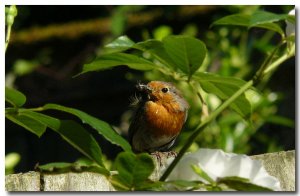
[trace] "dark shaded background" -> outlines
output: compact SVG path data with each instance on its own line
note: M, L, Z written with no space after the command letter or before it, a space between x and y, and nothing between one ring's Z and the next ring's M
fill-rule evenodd
M75 78L71 78L80 71L83 64L91 60L100 46L104 44L106 39L114 37L109 28L104 32L89 32L73 37L53 37L25 42L19 41L13 37L6 53L6 74L10 71L14 62L18 59L29 59L40 58L43 65L39 67L30 74L18 77L15 82L15 87L27 96L27 102L25 107L37 107L47 103L55 103L79 109L118 127L121 116L129 107L129 97L134 94L134 86L135 82L127 79L126 74L130 72L142 76L139 72L130 70L126 67L120 67L95 73L88 73ZM5 124L5 153L16 152L21 153L21 161L14 172L24 172L33 169L36 163L44 164L51 162L73 162L82 155L67 143L57 134L48 129L41 139L6 119ZM146 6L137 13L155 13L158 9L162 13L152 20L135 24L126 28L124 34L128 35L133 41L143 41L142 35L145 30L151 31L157 27L166 24L173 28L173 34L178 34L189 23L197 24L199 30L197 35L200 39L213 21L226 15L234 13L235 8L227 6L200 6L202 9L195 9L196 6ZM13 33L19 33L34 27L44 27L54 24L66 24L76 21L83 21L104 18L110 20L118 6L18 6L18 13L13 28ZM272 80L270 84L273 91L282 91L285 95L285 99L280 103L278 113L295 120L295 75L294 58L284 66L281 66L273 76L277 80ZM286 150L295 149L295 131L288 131L272 124L267 124L268 134L273 135L272 130L279 129L280 134L276 135ZM120 149L106 141L94 131L90 131L99 142L103 151L112 160ZM264 10L280 13L286 8L282 6L261 6ZM49 114L53 114L62 119L77 119L67 114L56 112L46 112ZM259 146L259 142L252 140L253 146L257 146L251 154L263 153Z

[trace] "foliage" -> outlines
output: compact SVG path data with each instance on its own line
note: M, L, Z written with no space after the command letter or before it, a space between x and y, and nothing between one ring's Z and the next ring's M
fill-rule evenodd
M136 155L132 153L127 152L123 152L118 155L114 163L113 167L117 172L117 174L111 176L110 182L119 190L146 190L152 187L157 186L156 183L148 179L153 171L155 166L153 161L151 157L147 153L143 153Z
M14 152L7 154L5 157L5 175L12 174L14 173L14 169L16 165L20 162L21 157L20 154Z
M126 65L131 69L145 72L145 77L149 79L158 79L165 78L178 84L192 104L189 121L187 126L191 131L184 132L179 146L182 147L177 157L164 174L160 180L164 181L184 153L194 144L200 145L200 133L206 134L205 143L213 143L209 137L215 137L221 135L221 148L227 148L229 142L243 139L245 143L249 140L249 135L253 134L263 122L257 122L251 117L265 107L264 103L260 105L253 100L258 97L261 104L267 95L254 87L258 84L264 83L271 75L278 66L291 57L295 55L295 42L292 35L287 38L282 28L277 22L288 20L295 23L294 18L286 14L276 14L258 10L251 14L236 14L224 17L214 22L211 26L230 25L247 27L248 31L253 28L261 28L271 32L280 33L280 42L271 47L273 52L269 54L254 76L248 82L241 75L242 65L250 63L245 61L237 68L228 68L235 70L224 74L212 73L209 69L208 64L212 63L212 55L217 55L209 51L205 42L189 35L170 35L170 30L160 32L165 35L160 36L158 30L155 35L159 39L149 39L136 43L126 36L121 36L105 46L102 54L93 61L84 65L79 75L94 71L100 71L113 68L113 67ZM6 87L5 92L5 99L9 106L5 110L6 118L19 125L36 135L40 138L48 128L59 134L62 138L92 161L95 165L72 163L51 163L38 167L43 171L63 171L74 170L81 171L87 168L106 175L115 187L120 190L163 190L163 182L156 182L148 179L154 168L151 157L147 154L132 154L130 144L114 130L111 125L80 110L56 104L49 104L36 108L23 108L26 101L26 95L14 89ZM89 125L110 142L121 147L125 151L119 154L113 164L113 168L117 170L118 174L113 174L104 166L101 148L93 136L80 124L72 120L64 120L41 113L47 110L55 110L68 113L77 117L84 123ZM206 189L215 191L222 189L217 185L224 184L230 188L237 190L263 190L263 188L252 185L245 179L232 177L213 182L211 187ZM124 13L133 10L129 7L121 7L115 13L113 21L118 28L113 29L114 35L120 35L124 29L125 21L122 17ZM271 112L269 113L277 123L293 126L289 119L277 117ZM178 182L173 183L178 185L200 187L197 182ZM7 21L12 16L16 16L16 8L12 6L7 11ZM239 130L232 131L232 127L236 127L242 124L242 134L234 134ZM207 179L204 171L194 168L196 173ZM213 126L212 134L207 134L208 125ZM10 32L8 30L6 42L8 44ZM213 97L218 104L210 103ZM7 22L9 29L14 22ZM240 147L236 145L234 149L228 149L232 151ZM234 56L238 54L236 47ZM203 118L198 117L200 111ZM218 129L217 135L213 130ZM262 121L272 120L267 118ZM247 56L245 51L242 55Z
M13 107L6 108L6 117L10 120L19 125L30 131L40 137L46 130L47 127L60 134L64 139L81 152L86 156L93 160L101 166L103 166L101 158L101 150L99 146L93 136L88 133L82 126L74 121L68 120L60 120L44 114L37 112L40 111L52 109L67 112L72 114L78 117L85 123L90 125L106 138L113 143L121 146L126 151L131 151L131 148L127 141L116 133L106 122L97 119L79 110L62 106L55 104L47 104L42 107L30 109L20 108L25 102L26 98L23 94L18 91L12 89L6 88L6 100L10 100L9 101Z

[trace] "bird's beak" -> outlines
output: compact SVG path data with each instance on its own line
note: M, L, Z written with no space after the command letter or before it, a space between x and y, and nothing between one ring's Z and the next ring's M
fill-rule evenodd
M152 92L152 89L148 86L144 84L137 84L136 87L139 91L144 92L148 94Z
M139 83L136 85L137 90L141 92L143 95L143 97L147 100L151 100L152 94L152 88L151 88L147 85Z

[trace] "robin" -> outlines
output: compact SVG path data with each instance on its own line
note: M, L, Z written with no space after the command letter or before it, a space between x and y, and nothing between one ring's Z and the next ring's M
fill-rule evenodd
M180 92L172 83L160 81L150 81L147 85L138 83L136 87L139 92L141 92L141 96L135 99L132 104L137 108L128 132L129 141L134 152L147 152L151 153L156 152L166 152L173 145L183 126L187 118L189 105L185 99L182 96Z

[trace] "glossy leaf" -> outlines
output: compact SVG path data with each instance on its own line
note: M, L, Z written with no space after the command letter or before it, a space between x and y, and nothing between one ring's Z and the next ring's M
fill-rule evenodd
M148 181L148 177L150 176L153 171L155 166L153 161L151 157L146 153L144 153L136 155L132 153L126 152L121 152L117 157L114 163L114 167L118 172L118 174L113 176L113 184L120 188L122 187L128 190L138 190L140 186L145 186L146 182ZM122 186L118 186L117 184L121 184Z
M40 129L43 130L37 133L38 137L45 131L47 126L57 132L70 144L81 152L86 156L94 161L101 166L103 166L102 159L101 160L102 155L101 150L93 136L88 133L85 129L78 124L72 121L61 121L55 118L39 113L23 109L19 114L14 122L26 128L35 133ZM11 119L10 116L7 118Z
M34 119L27 116L17 114L13 113L6 113L5 115L7 119L8 119L17 124L21 126L27 130L33 133L39 137L46 131L47 126Z
M101 167L94 165L90 165L82 164L76 161L77 162L72 163L62 162L55 162L42 165L39 165L38 167L39 171L46 172L56 172L60 173L69 172L81 172L86 171L100 173L104 175L109 176L109 171L102 167Z
M34 112L29 110L24 109L20 110L19 114L23 116L26 116L35 120L39 122L52 129L53 130L59 130L60 126L60 120L44 114L36 112Z
M195 74L193 78L200 82L204 82L202 81L217 83L229 85L239 86L243 86L246 82L243 80L238 78L230 77L226 77L211 73L205 72L199 72Z
M80 125L73 121L60 121L60 120L47 115L41 113L35 112L25 109L20 109L19 116L23 118L27 118L36 124L35 126L41 125L44 127L48 127L57 132L69 143L89 158L94 161L101 166L103 166L102 159L101 160L102 155L101 150L98 144L92 135L91 135Z
M201 84L203 88L206 92L210 92L213 93L223 100L225 100L227 99L237 91L238 91L239 87L230 85L227 85L215 83L203 82ZM251 106L249 102L246 98L244 94L243 94L237 98L230 106L230 107L243 117L246 118L246 117L251 111Z
M144 52L148 52L150 54L155 58L161 62L162 64L168 66L166 67L175 68L176 70L176 65L170 57L168 53L166 51L162 42L157 40L146 40L148 41L140 42L132 46L134 48L140 50Z
M195 38L186 36L169 36L162 40L167 53L175 64L176 64L177 68L188 75L189 77L195 73L202 64L205 58L206 54L206 48L205 44L201 41Z
M135 189L135 190L140 191L169 191L164 187L162 186L166 183L165 182L149 180L147 180L143 182L138 185Z
M286 40L289 42L293 42L291 43L295 42L295 34L291 34L293 35L288 35L290 36L286 37Z
M230 188L234 189L238 191L273 191L273 190L266 187L258 186L260 185L252 184L249 180L249 179L238 177L232 176L234 177L226 177L220 178L216 181L218 181L218 184L224 184L228 186Z
M288 18L288 15L286 14L275 14L270 12L262 11L257 11L250 15L242 14L235 14L227 16L224 17L214 22L212 25L232 25L245 26L249 28L258 25L263 24L276 22L282 20L284 20Z
M54 130L57 132L61 135L63 139L64 139L75 148L85 155L87 157L94 161L99 165L103 167L104 167L104 165L102 161L102 153L100 148L97 142L92 135L87 132L82 126L74 121L68 120L61 120L61 124L58 130Z
M293 24L297 23L296 22L295 15L288 15L287 17L287 21Z
M284 32L280 26L277 24L273 22L275 22L289 18L288 17L288 15L284 14L275 14L270 12L262 11L257 11L250 15L242 14L236 14L224 17L216 21L212 24L212 26L217 25L229 25L244 26L248 28L256 27L271 30L277 32L282 36L284 37Z
M250 18L249 25L250 27L255 26L261 24L276 22L281 20L285 20L288 16L287 14L275 14L270 12L258 10L252 14Z
M168 186L170 185L172 187L172 191L173 189L181 191L186 191L195 189L199 189L204 183L200 181L196 181L180 180L174 180L170 181L167 181Z
M225 100L229 98L231 96L242 86L246 83L246 82L240 79L231 77L224 77L213 74L205 73L196 73L193 78L200 83L203 90L207 92L208 93L214 94L220 98L220 99ZM230 106L230 107L243 117L246 117L251 111L251 107L250 103L246 97L245 94L243 94L237 98Z
M5 101L9 102L12 105L16 107L20 107L24 105L26 101L26 96L24 94L17 90L7 87L5 87Z
M122 65L127 65L129 68L137 70L150 70L156 67L157 66L153 63L137 56L135 55L123 53L112 53L114 54L109 54L101 56L97 58L92 62L84 65L81 74L92 71L98 71L107 69Z
M220 25L230 25L243 26L248 27L250 23L250 15L240 14L236 14L232 15L226 16L214 22L211 26Z
M38 168L40 171L45 172L66 172L71 171L72 163L60 162L52 162L54 163L50 163L43 165L39 165Z
M105 46L104 49L103 48L105 54L120 52L122 52L132 47L135 43L130 39L126 36L120 36L115 40Z
M262 24L258 24L252 27L255 27L262 28L277 32L278 33L283 37L284 37L284 32L280 26L278 24L274 23L266 23Z
M69 113L76 116L81 119L83 123L87 123L88 124L93 128L100 134L102 135L109 141L113 144L115 144L123 148L123 150L127 151L131 151L131 147L129 143L112 128L109 124L94 117L86 113L76 109L63 106L56 104L47 104L42 108L47 109L52 109L61 111Z
M212 184L214 183L213 179L200 167L197 165L192 165L192 168L195 173L208 182Z

